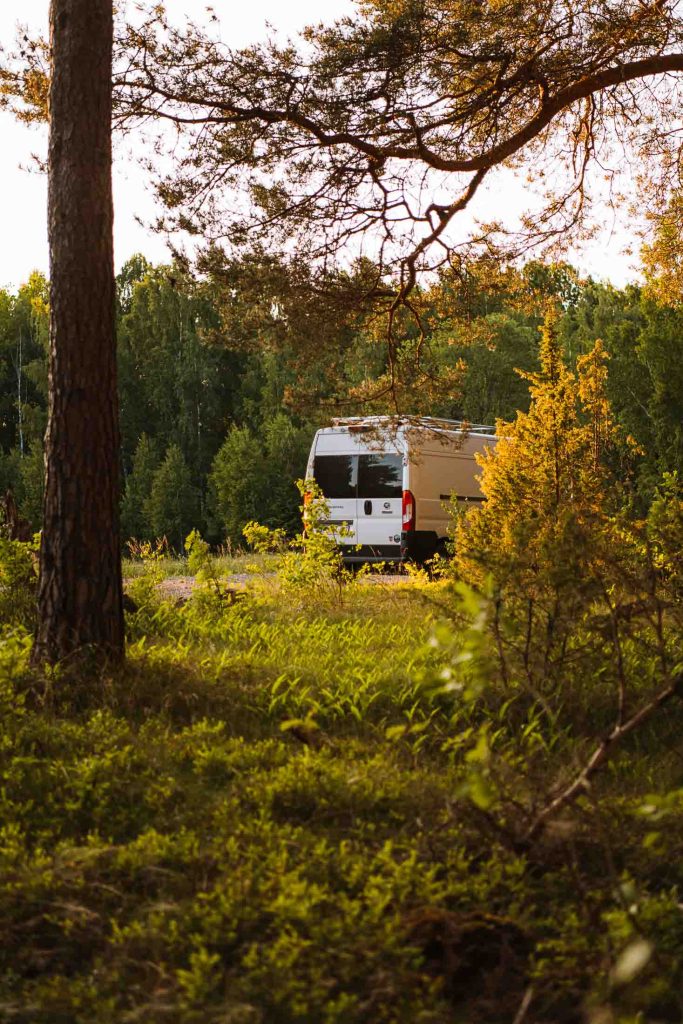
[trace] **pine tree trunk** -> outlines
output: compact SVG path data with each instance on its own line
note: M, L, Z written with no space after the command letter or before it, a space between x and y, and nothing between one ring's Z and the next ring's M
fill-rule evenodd
M51 320L48 430L46 440L46 483L38 606L38 626L33 660L55 662L87 651L116 660L123 656L124 640L118 507L119 493L119 438L114 308L113 227L111 152L112 52L113 20L112 0L52 0L50 16L53 68L50 102L49 190L49 231L51 270Z

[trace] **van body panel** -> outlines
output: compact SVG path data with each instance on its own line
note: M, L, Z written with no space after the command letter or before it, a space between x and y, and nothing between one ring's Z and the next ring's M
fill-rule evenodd
M495 442L495 438L472 435L464 436L453 433L437 444L432 435L412 436L409 441L410 465L410 489L415 496L416 506L416 531L435 531L440 539L447 536L450 520L449 505L454 497L461 503L483 501L479 484L479 468L474 456Z

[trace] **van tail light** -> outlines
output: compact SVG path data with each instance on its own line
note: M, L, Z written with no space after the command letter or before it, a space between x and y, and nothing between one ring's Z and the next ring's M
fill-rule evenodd
M415 500L412 492L404 489L402 497L402 527L403 531L411 531L415 530L415 525L416 511Z
M313 499L313 494L309 490L303 494L303 503L305 507L311 504Z

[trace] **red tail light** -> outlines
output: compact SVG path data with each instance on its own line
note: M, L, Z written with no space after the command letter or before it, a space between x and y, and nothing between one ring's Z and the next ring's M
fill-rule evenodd
M303 496L303 502L304 506L308 506L312 502L313 498L312 492L305 492Z
M403 531L411 531L415 530L415 525L416 509L414 496L410 490L404 490L402 497L402 527Z

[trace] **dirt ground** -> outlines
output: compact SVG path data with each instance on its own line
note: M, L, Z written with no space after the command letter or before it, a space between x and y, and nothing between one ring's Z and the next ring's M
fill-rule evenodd
M179 600L186 600L190 597L195 584L195 578L187 576L178 576L165 579L159 586L165 596ZM226 577L220 581L227 589L246 589L254 579L263 578L247 573L238 573ZM387 585L394 585L401 582L408 582L408 577L404 574L378 574L367 577L364 582L370 585L382 584Z

